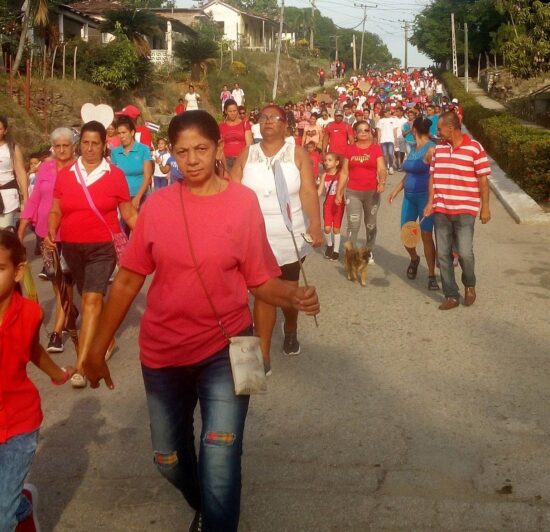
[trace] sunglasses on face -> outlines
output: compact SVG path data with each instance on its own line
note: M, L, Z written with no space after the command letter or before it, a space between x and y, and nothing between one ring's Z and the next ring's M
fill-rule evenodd
M271 122L276 122L284 120L281 116L277 115L260 115L259 119L258 117L258 122L262 123Z

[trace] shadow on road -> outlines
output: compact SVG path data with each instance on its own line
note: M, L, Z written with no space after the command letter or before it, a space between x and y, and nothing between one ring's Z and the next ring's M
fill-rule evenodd
M39 489L41 511L42 531L56 530L57 525L79 488L86 474L89 474L89 450L90 444L95 443L99 445L106 443L106 437L100 436L99 432L106 422L99 416L100 410L100 402L98 398L87 396L76 401L73 406L70 415L65 419L53 425L40 434L40 446L31 470L32 476Z

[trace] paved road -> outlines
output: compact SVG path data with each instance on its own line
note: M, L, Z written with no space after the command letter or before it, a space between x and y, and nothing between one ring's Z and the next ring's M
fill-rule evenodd
M426 267L421 266L417 280L409 282L404 274L408 263L398 237L399 204L381 207L379 238L366 289L346 281L342 265L323 260L319 251L306 260L307 274L318 287L323 306L317 331L311 319L300 319L303 355L289 359L275 353L269 394L252 400L245 439L242 532L406 530L550 530L550 418L548 414L550 366L550 236L547 226L516 225L498 202L494 201L492 223L476 228L478 300L472 308L461 307L446 313L436 310L441 295L426 291ZM184 531L191 515L180 496L156 471L152 463L146 410L137 355L137 327L145 296L141 294L118 335L119 346L111 365L116 387L114 392L57 388L31 369L42 393L45 419L31 477L40 490L39 511L44 531ZM40 283L40 294L48 316L52 303L46 283ZM65 365L75 359L72 346L56 358ZM273 352L281 351L281 336L277 326ZM401 175L391 176L391 187Z

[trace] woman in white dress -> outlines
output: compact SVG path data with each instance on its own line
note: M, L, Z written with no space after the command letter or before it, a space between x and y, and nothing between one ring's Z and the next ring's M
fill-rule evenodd
M16 212L26 201L28 197L28 177L26 172L22 153L18 145L16 145L11 136L7 118L0 115L0 228L15 227L16 220L15 218Z
M301 235L306 233L311 237L313 247L322 245L322 236L319 203L311 163L306 151L301 147L285 143L285 132L287 127L286 114L280 106L270 105L263 108L258 118L262 137L262 142L247 147L236 160L231 173L232 178L255 191L264 217L268 240L282 272L281 279L294 285L298 284L300 272L300 262L297 258L291 235L284 222L275 187L274 166L276 160L280 163L288 188L294 233L296 237L301 261L303 261L310 248ZM276 308L256 299L254 305L254 322L257 334L260 338L266 367L269 367L271 338L276 321ZM284 321L284 338L283 352L288 355L296 355L300 353L300 346L297 336L297 313L292 309L283 307Z
M200 95L196 92L193 85L189 85L189 91L185 94L184 98L186 103L186 111L197 110L199 109L199 103L201 99Z

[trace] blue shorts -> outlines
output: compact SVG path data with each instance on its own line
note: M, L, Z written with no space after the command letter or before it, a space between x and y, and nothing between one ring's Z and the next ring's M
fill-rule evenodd
M402 206L401 217L401 226L410 221L416 221L422 218L424 209L428 202L428 192L411 193L405 192ZM432 214L420 223L421 231L432 232L434 223Z

